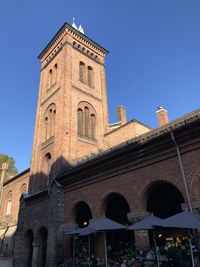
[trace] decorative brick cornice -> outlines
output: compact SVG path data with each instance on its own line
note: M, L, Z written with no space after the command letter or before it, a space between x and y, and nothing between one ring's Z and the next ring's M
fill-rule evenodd
M108 54L108 50L107 50L100 45L95 42L88 37L77 30L67 23L64 23L63 25L55 35L52 39L38 56L38 57L41 61L47 52L48 54L49 49L56 47L56 46L63 38L66 33L68 33L79 40L98 52L102 55L106 55Z

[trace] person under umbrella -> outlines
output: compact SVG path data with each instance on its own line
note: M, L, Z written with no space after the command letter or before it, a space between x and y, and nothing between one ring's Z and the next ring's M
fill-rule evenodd
M194 229L200 229L200 216L196 214L190 212L186 210L184 211L172 216L165 219L161 222L156 224L157 225L168 228L175 228ZM191 254L192 267L195 267L194 261L194 257L192 247L191 239L189 237L189 242Z
M125 229L126 228L125 226L103 216L103 217L92 222L87 226L89 227L84 228L81 234L82 235L84 235L84 231L85 231L85 235L89 235L87 234L91 231L97 232L95 231L102 231L104 235L104 241L105 257L105 261L106 267L108 266L107 251L107 244L106 235L106 231L113 230Z
M152 230L154 243L155 248L155 252L157 264L158 267L160 266L159 256L158 254L156 241L155 234L153 230L154 229L155 229L154 225L157 224L159 224L164 220L153 215L150 216L142 220L135 223L134 223L127 228L127 230Z

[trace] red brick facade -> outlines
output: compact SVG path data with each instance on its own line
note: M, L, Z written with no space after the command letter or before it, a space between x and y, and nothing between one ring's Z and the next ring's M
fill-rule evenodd
M120 208L122 202L130 220L136 220L149 212L154 212L163 216L181 210L183 205L188 205L188 200L183 182L181 167L182 162L189 189L190 198L194 208L199 210L200 192L199 186L200 176L199 160L200 156L200 140L199 136L200 122L200 111L198 110L175 121L167 123L166 118L162 118L161 127L152 130L147 126L135 120L127 123L125 110L122 106L118 111L119 123L109 126L105 70L105 62L106 50L66 23L39 56L41 63L41 75L37 111L28 195L24 195L20 200L20 205L14 250L14 266L21 267L29 266L32 261L32 267L46 266L51 267L58 266L61 261L71 253L69 236L63 239L63 227L80 223L81 209L89 210L84 220L94 219L112 213L108 208L113 199L119 204L119 219L123 216L123 208ZM8 192L22 186L26 179L27 186L29 178L20 175L4 185L1 214L2 218ZM149 244L147 232L135 232L135 243L137 248L147 248ZM102 253L101 238L95 237L95 255L101 257ZM160 213L160 206L156 204L152 192L162 201L163 214ZM177 155L177 148L171 136L172 131L174 135L181 155L181 162ZM14 218L18 213L18 204L16 204ZM164 198L168 199L168 208ZM15 203L20 198L16 196Z

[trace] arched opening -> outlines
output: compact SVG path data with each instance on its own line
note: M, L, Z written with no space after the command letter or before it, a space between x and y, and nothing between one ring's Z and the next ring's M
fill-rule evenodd
M24 237L24 250L25 262L25 266L27 266L31 267L32 265L33 248L33 244L34 236L33 231L29 229L26 233Z
M53 103L49 105L44 114L44 134L44 141L45 141L54 136L55 134L56 117L56 105Z
M113 259L115 259L119 258L118 260L123 257L128 256L128 252L130 257L134 254L134 233L132 232L121 230L110 231L106 233L108 248L108 256ZM130 212L130 208L128 203L126 199L121 195L117 193L112 193L105 199L104 203L105 215L106 217L119 223L125 225L129 225L130 223L128 220L127 214Z
M78 226L82 228L87 226L89 224L89 220L92 219L92 214L90 209L88 205L88 204L83 201L79 202L75 205L74 213L75 211L75 222Z
M181 205L184 201L184 199L182 195L178 189L173 185L169 183L165 182L157 182L150 187L147 192L147 204L146 208L148 212L152 213L156 216L162 218L166 218L175 214L182 211L182 209Z
M38 267L45 267L46 265L46 255L47 243L47 239L48 233L46 228L45 227L41 227L39 230L38 235L38 237L40 245L39 253L38 258Z
M19 195L20 193L20 197L23 193L27 193L27 185L25 183L21 186L20 190Z
M164 219L178 213L182 211L182 207L181 204L184 203L184 199L180 191L172 184L167 182L160 181L156 182L150 186L146 193L147 200L146 205L146 210L156 216ZM180 242L183 235L183 230L162 229L158 229L156 232L157 245L161 246L176 245ZM149 231L150 244L153 246L153 239L151 234Z
M44 158L44 163L43 161L44 165L43 163L44 169L45 176L46 174L48 176L50 174L51 166L51 157L52 159L51 153L47 153Z
M89 109L90 108L86 107L84 109L84 115L85 129L85 136L88 137L89 137L89 126L90 128L89 121Z
M6 209L6 214L4 215L9 216L11 215L12 201L12 192L11 190L8 194L8 197Z
M85 64L82 62L80 62L79 65L79 80L84 83L85 83Z
M83 113L82 109L79 108L78 111L78 136L81 136L79 137L83 136Z
M91 138L94 139L95 139L95 131L96 123L96 119L94 114L91 114Z
M71 251L73 251L72 246L74 246L74 250L75 256L84 261L86 261L89 255L89 243L88 238L90 238L90 256L94 251L94 239L92 235L91 237L85 236L78 236L80 237L75 237L77 241L71 240ZM74 216L75 222L78 227L83 228L87 226L92 218L92 214L90 208L86 202L82 201L81 201L77 203L74 208Z
M77 129L78 137L83 137L84 139L86 138L87 140L94 141L96 140L96 134L97 120L96 113L94 107L87 102L86 102L83 101L78 104L77 115Z
M88 85L91 87L95 86L94 85L93 70L94 69L90 66L88 66Z

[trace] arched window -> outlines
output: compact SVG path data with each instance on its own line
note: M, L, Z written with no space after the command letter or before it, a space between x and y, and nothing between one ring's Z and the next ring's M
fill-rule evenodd
M49 177L51 170L52 158L51 153L47 153L44 157L43 164L42 163L42 168L44 175L44 179L41 185L44 188L49 185Z
M51 104L47 109L45 113L44 120L45 127L44 132L44 140L48 140L50 137L54 136L55 129L56 117L56 108L55 104Z
M8 194L8 198L6 210L6 216L9 216L11 214L12 202L12 192L11 190Z
M84 110L84 114L85 128L85 136L88 137L89 135L89 111L88 107L85 107Z
M78 106L77 115L77 127L78 136L81 137L86 137L86 138L95 140L96 122L96 117L95 115L96 113L93 107L89 103L85 102L80 102Z
M51 168L51 155L52 154L48 153L45 155L44 164L44 171L46 175L49 175Z
M80 62L79 65L79 79L80 81L85 83L85 64L82 62Z
M53 73L53 84L52 85L56 83L57 81L57 73L58 65L57 62L54 66Z
M21 186L20 191L20 195L24 193L27 193L27 185L25 183Z
M95 86L94 85L93 80L94 82L93 75L93 70L91 66L88 66L87 71L88 69L87 75L88 73L88 78L87 76L88 81L88 85L91 87Z
M83 113L82 109L78 109L78 135L81 136L83 135Z
M96 121L95 116L94 114L91 114L90 119L91 117L91 138L94 139L95 139L95 128L96 123L95 119Z
M53 73L52 69L50 69L48 75L48 89L51 87L53 78L52 79Z

